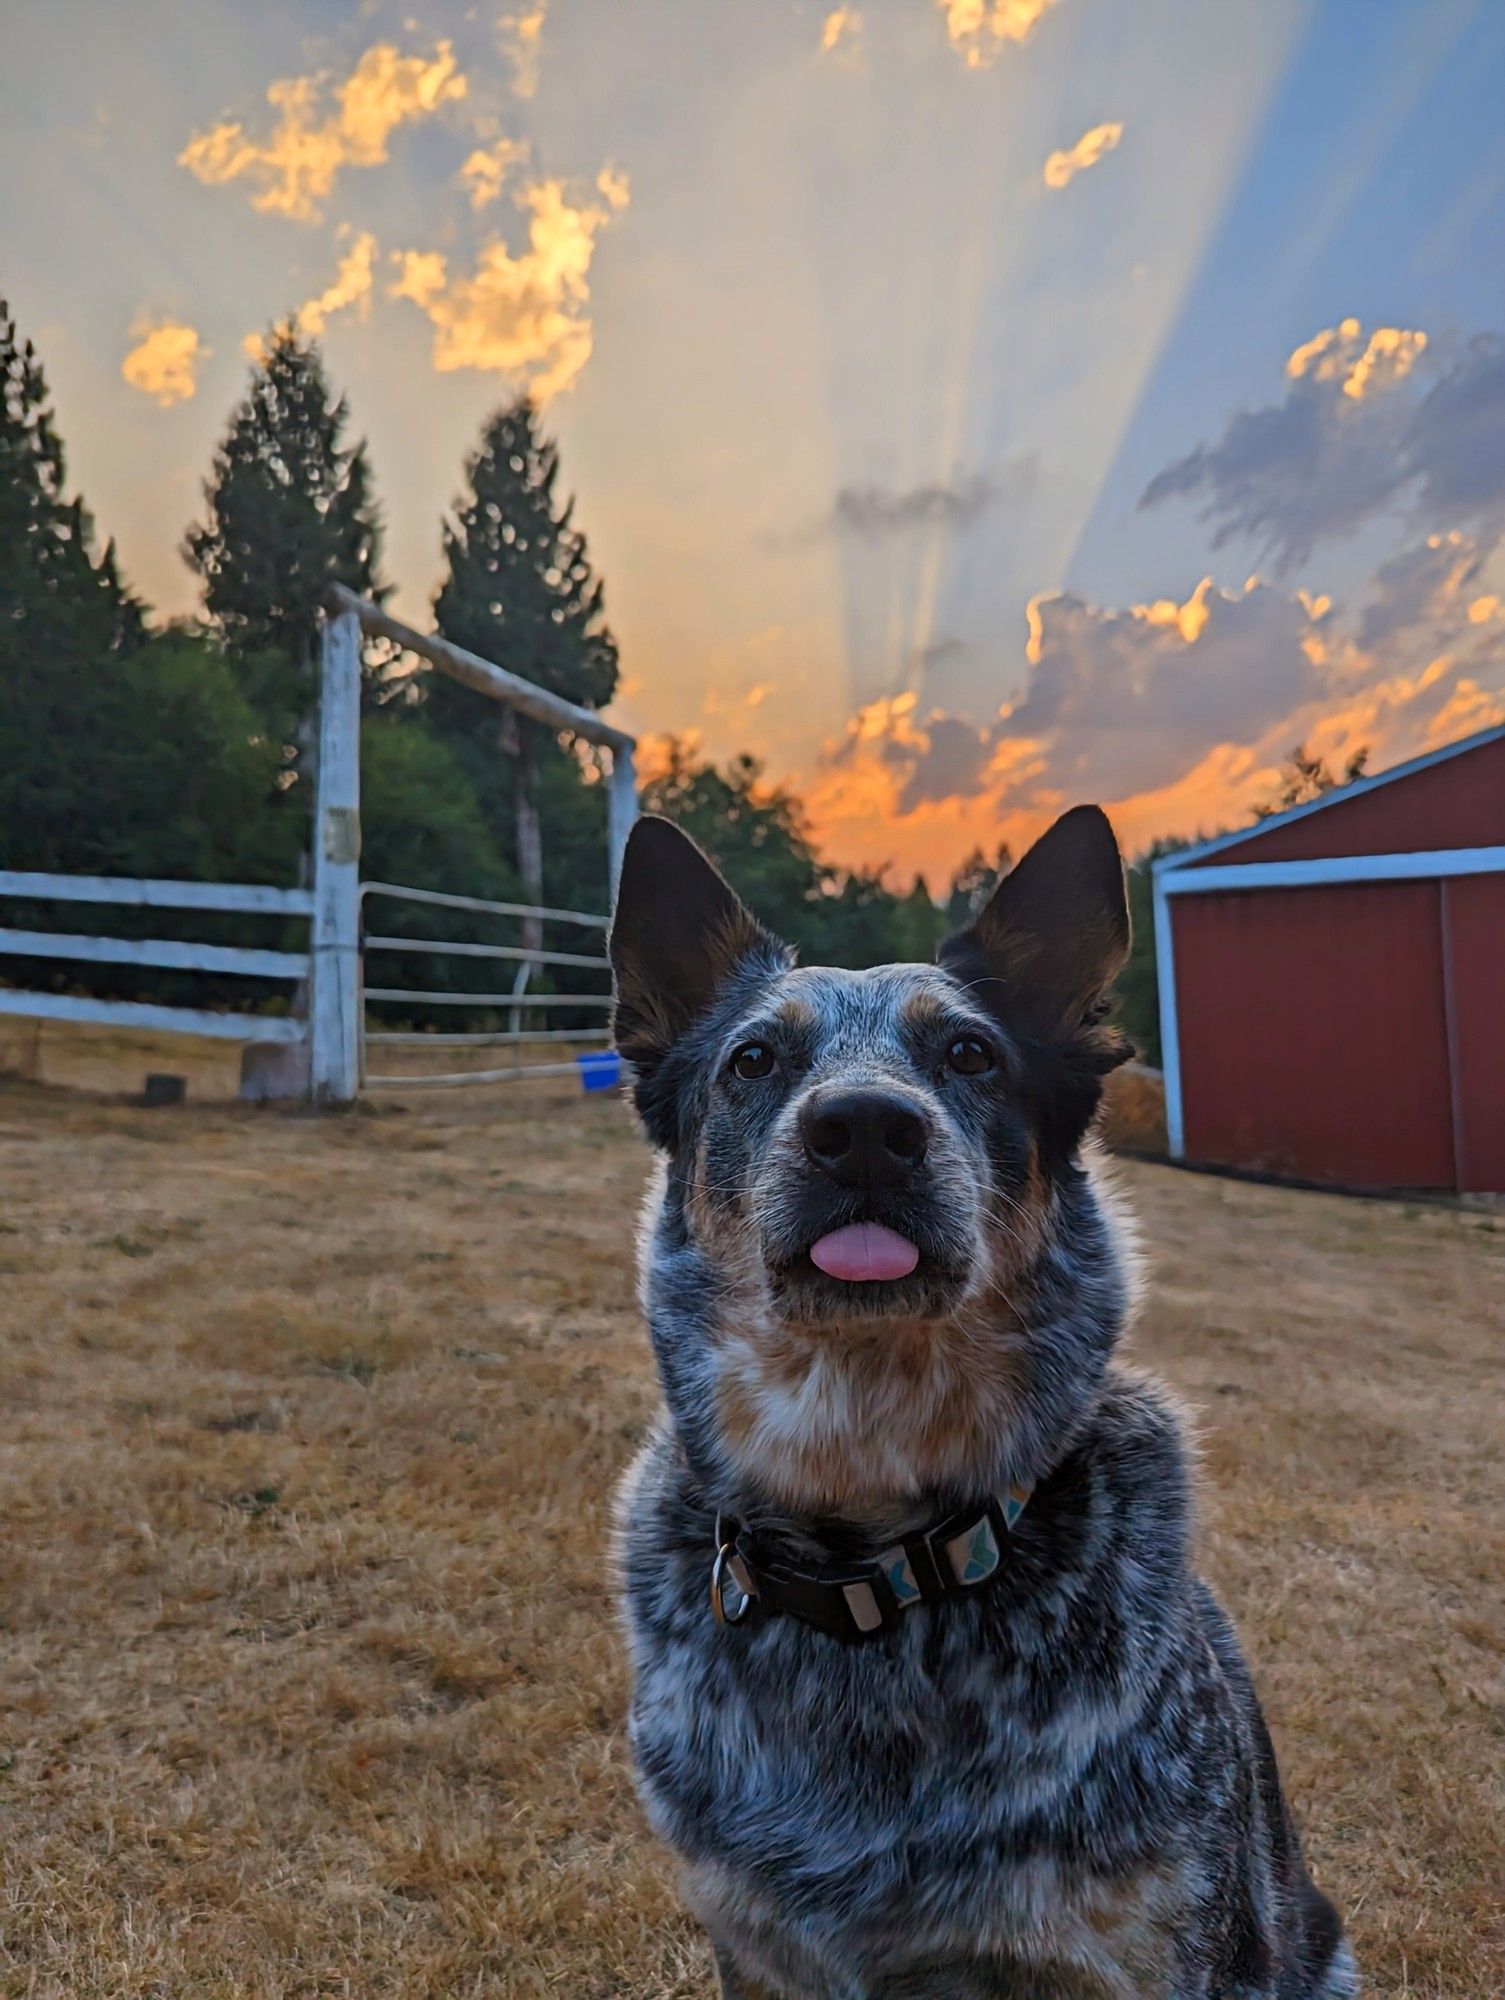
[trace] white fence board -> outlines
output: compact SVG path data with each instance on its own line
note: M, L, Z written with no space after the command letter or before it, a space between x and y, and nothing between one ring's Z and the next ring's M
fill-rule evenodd
M424 1047L483 1047L520 1044L606 1042L609 1038L607 1030L583 1027L562 1029L525 1029L517 1031L469 1033L368 1032L365 1038L368 1045Z
M178 1032L220 1039L293 1042L303 1039L307 1024L288 1017L266 1017L62 995L0 989L0 1014L153 1031Z
M420 1076L402 1076L366 1075L365 1088L401 1088L456 1087L465 1085L507 1082L544 1077L577 1076L581 1073L575 1063L561 1064L537 1064L506 1068Z
M90 902L142 908L169 908L308 917L313 909L309 890L266 886L101 877L22 871L0 871L0 895L42 900Z
M405 650L413 652L455 679L556 730L567 731L614 750L632 751L635 739L603 721L600 716L435 635L422 635L340 584L331 585L330 606L336 615L354 613L365 632L386 637Z
M391 950L426 952L439 955L465 956L526 962L532 964L551 964L606 970L609 962L603 957L504 945L376 935L368 935L364 941L366 951Z
M219 946L185 941L124 939L0 928L0 953L62 960L218 972L277 979L298 979L306 975L310 963L306 953Z
M364 990L365 999L445 1005L470 1005L513 1009L564 1006L600 1007L609 1008L613 1002L608 995L534 995L507 993L496 994L441 991L394 989L367 986Z
M544 921L563 922L605 929L609 928L610 919L603 915L576 911L490 900L446 892L408 888L382 882L368 881L361 884L362 896L373 895L420 904L428 904L477 912L519 917L535 916Z

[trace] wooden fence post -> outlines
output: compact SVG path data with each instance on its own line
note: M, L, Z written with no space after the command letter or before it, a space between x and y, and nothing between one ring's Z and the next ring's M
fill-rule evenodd
M360 787L359 754L361 621L355 610L344 610L325 619L321 637L321 680L313 887L310 1078L313 1100L324 1105L353 1102L359 1086L360 1015L362 1007L359 928Z
M613 746L608 798L609 884L609 906L614 904L627 839L638 812L638 805L633 752L630 743Z

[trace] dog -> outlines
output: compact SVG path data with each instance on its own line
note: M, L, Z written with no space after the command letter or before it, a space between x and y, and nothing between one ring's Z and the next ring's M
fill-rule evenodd
M1106 816L1085 805L1057 820L931 965L803 970L669 821L640 819L627 844L611 936L615 1038L657 1163L641 1238L641 1291L665 1405L620 1494L618 1558L633 1679L629 1742L650 1823L681 1859L686 1898L709 1934L725 2000L1346 2000L1359 1986L1338 1914L1309 1879L1259 1706L1229 1620L1191 1568L1189 1447L1167 1392L1113 1361L1136 1298L1136 1243L1091 1135L1105 1075L1130 1052L1106 1004L1130 942L1122 862Z

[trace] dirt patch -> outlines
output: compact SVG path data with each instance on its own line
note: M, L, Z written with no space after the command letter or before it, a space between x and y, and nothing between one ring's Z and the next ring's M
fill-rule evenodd
M685 2000L711 1992L709 1964L633 1801L622 1748L624 1670L610 1607L608 1499L656 1400L634 1302L631 1240L646 1159L619 1104L541 1081L324 1120L207 1106L152 1112L0 1085L0 1365L8 1407L0 1453L4 1867L0 1992L27 2000L149 1995L238 2000L323 1995ZM1494 1925L1505 1860L1499 1785L1502 1657L1499 1357L1505 1310L1505 1238L1496 1219L1299 1194L1126 1166L1155 1266L1138 1352L1199 1410L1205 1457L1204 1563L1236 1612L1269 1708L1317 1877L1349 1911L1370 1994L1443 2000L1505 1991L1505 1944Z

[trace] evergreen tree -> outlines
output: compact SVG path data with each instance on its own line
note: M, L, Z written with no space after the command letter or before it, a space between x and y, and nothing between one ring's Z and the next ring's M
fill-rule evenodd
M97 718L107 713L115 736L131 726L133 688L128 670L143 642L142 608L120 582L112 546L95 558L92 524L81 499L66 497L64 455L50 409L44 373L30 341L22 341L8 307L0 301L0 866L39 869L87 868L91 828L119 809L118 787L99 784ZM135 724L138 739L149 720Z
M368 597L380 597L377 575L380 532L365 443L347 443L348 405L330 391L319 349L289 322L273 331L214 459L205 492L206 519L188 530L184 557L203 580L205 608L269 728L285 746L306 740L315 697L315 654L318 615L330 584L337 581ZM381 671L373 656L367 667L368 687L379 692Z
M558 450L542 435L532 403L525 397L492 416L466 469L469 490L443 529L447 573L434 607L438 628L446 638L581 706L601 709L611 698L617 684L618 650L604 619L602 582L592 572L585 535L573 524L573 503L557 501ZM541 764L565 759L545 728L501 709L475 692L433 677L426 704L438 731L480 746L480 758L470 761L471 778L492 811L501 804L505 763L512 763L510 788L516 860L525 901L544 901L544 868L540 818ZM541 926L531 919L525 926L525 944L537 949ZM550 771L549 793L557 795L564 773ZM573 767L574 791L585 791Z
M42 663L49 650L61 649L67 656L108 655L138 644L143 632L142 608L120 582L112 543L95 560L92 522L80 498L66 499L64 455L51 412L44 373L30 341L22 341L8 305L0 299L0 641L8 674L22 659Z
M992 862L988 862L980 846L975 848L953 874L945 908L947 932L961 929L971 923L986 903L1002 878L1012 866L1012 856L1007 843L1001 843Z
M1318 798L1328 791L1353 782L1365 774L1369 753L1368 745L1360 746L1348 759L1341 776L1334 774L1322 757L1309 752L1305 744L1297 744L1282 767L1277 787L1271 797L1253 809L1256 820L1267 818Z

